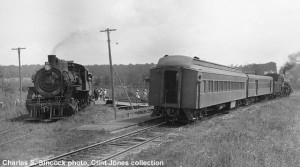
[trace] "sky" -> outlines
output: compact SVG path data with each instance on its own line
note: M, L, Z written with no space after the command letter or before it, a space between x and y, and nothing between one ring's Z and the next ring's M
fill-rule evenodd
M118 29L110 33L112 58L113 64L134 64L157 63L159 59L165 55L184 55L192 57L196 56L203 60L225 65L242 65L258 63L276 62L278 70L288 59L288 55L293 54L300 51L300 0L294 0L183 0L0 0L0 65L18 65L18 52L11 48L22 47L27 48L21 51L21 64L44 64L47 60L47 55L55 53L59 59L72 60L83 65L104 64L109 64L107 41L107 34L99 31L107 28Z

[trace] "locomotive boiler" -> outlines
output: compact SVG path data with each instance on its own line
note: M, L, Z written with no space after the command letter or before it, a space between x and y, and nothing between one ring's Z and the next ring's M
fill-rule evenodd
M91 87L92 75L83 65L77 64L72 61L67 61L59 59L54 55L48 55L48 62L46 62L44 67L37 71L35 75L32 78L34 86L29 88L26 103L26 107L30 115L29 120L38 120L47 119L51 120L56 119L60 119L78 112L82 108L89 105L91 101Z

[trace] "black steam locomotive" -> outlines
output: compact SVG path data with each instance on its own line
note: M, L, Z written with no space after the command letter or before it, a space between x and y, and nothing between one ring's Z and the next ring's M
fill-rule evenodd
M79 109L84 107L90 105L91 101L91 95L92 91L91 85L92 79L92 75L83 65L77 64L72 61L67 61L59 59L54 55L48 55L48 62L45 63L45 66L38 71L36 73L32 78L35 87L29 87L26 103L26 107L30 115L29 120L42 120L47 119L51 120L56 119L60 119L78 112Z

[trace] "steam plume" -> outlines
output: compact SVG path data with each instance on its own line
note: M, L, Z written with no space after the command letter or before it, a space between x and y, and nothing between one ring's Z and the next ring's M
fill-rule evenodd
M57 52L69 46L70 45L77 45L77 47L79 47L78 44L84 41L89 40L90 40L91 36L87 31L82 30L78 30L78 31L73 32L68 35L67 37L57 44L55 46L52 50L51 54L57 54Z
M298 52L298 53L287 56L289 57L289 62L286 63L283 68L283 74L284 74L288 71L295 67L298 61L299 63L300 61L300 52Z

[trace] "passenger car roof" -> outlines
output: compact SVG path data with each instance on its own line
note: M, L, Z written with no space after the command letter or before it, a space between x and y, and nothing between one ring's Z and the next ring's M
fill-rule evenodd
M169 56L167 55L162 58L160 58L156 67L165 67L170 66L181 67L185 68L192 69L203 72L219 74L236 76L247 77L245 73L242 72L242 70L235 68L230 67L218 64L205 61L201 60L198 58L194 58L186 56L179 55L175 55Z
M247 74L250 80L251 79L263 79L272 80L273 78L269 76L255 75L251 74Z

